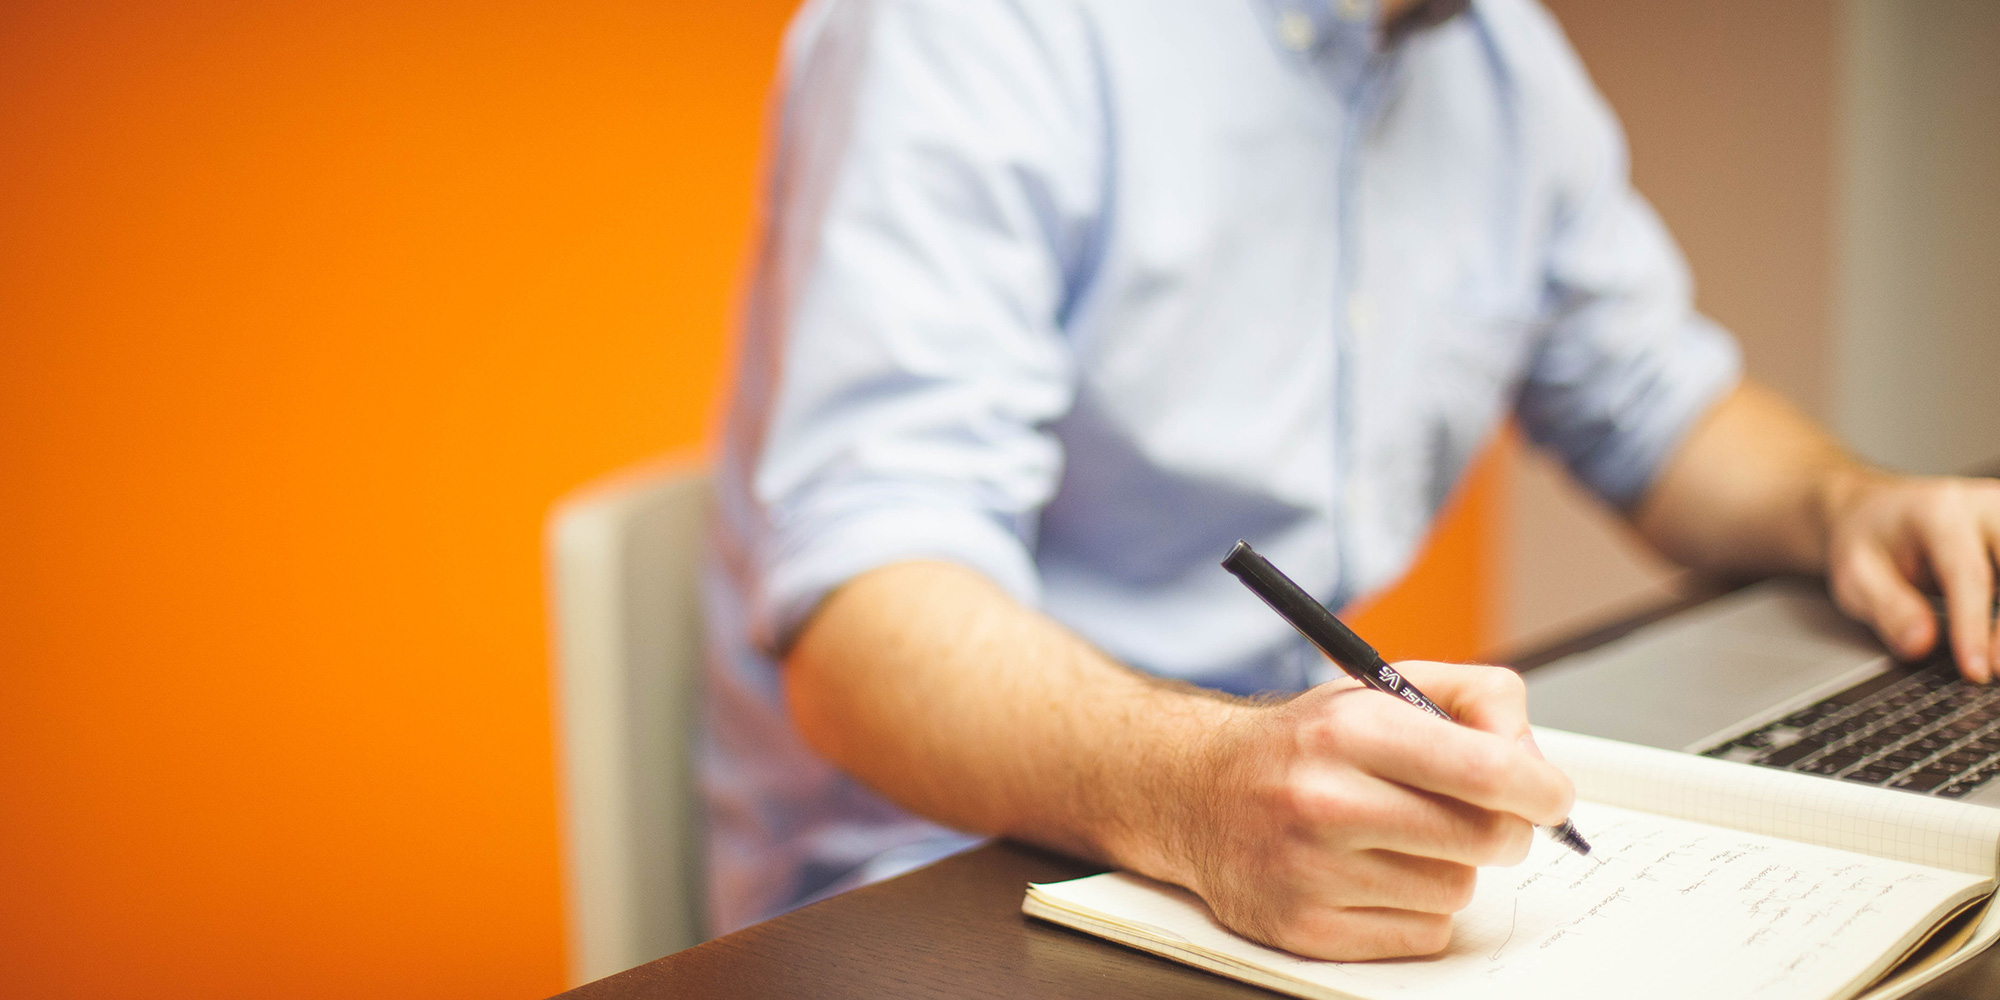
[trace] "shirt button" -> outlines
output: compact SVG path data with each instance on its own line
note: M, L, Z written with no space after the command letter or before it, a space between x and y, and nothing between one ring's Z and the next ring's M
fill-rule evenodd
M1292 9L1283 12L1279 18L1278 31L1281 43L1288 49L1295 52L1303 52L1312 47L1317 39L1317 31L1311 17L1303 11Z

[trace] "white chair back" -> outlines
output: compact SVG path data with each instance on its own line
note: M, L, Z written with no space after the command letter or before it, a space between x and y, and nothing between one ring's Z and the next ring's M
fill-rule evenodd
M708 479L696 465L679 463L641 469L583 489L556 505L547 532L556 667L555 686L564 836L568 969L571 985L592 981L695 944L704 938L703 862L700 801L692 761L701 650L697 570L709 494Z

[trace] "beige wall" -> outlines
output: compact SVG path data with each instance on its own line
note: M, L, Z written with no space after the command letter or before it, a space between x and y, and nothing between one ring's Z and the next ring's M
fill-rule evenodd
M1675 232L1696 275L1698 305L1739 335L1751 373L1827 421L1862 455L1885 464L1920 471L1945 471L2000 457L2000 66L2000 4L1987 0L1758 0L1686 0L1547 0L1628 130L1635 182ZM1579 493L1548 460L1530 455L1512 471L1501 547L1504 649L1531 645L1671 593L1677 577L1610 514Z
M1836 423L1863 454L1880 462L1912 470L1942 472L2000 456L2000 4L1989 0L1849 0L1839 8L1846 27L1838 205L1843 250L1839 302L1843 322L1835 342Z
M1817 414L1829 413L1831 286L1836 267L1832 210L1838 85L1837 10L1821 0L1682 0L1547 0L1628 131L1634 181L1675 233L1696 276L1697 306L1738 334L1750 372ZM1503 649L1516 649L1579 628L1672 592L1673 571L1638 542L1616 517L1569 484L1554 463L1532 454L1513 471L1500 565L1506 567Z

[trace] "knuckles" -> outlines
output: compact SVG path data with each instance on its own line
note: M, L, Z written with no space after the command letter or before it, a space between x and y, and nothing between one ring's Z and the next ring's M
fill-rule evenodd
M1526 689L1524 679L1513 670L1502 667L1493 667L1479 672L1477 682L1479 697L1507 703L1526 703Z
M1311 828L1320 839L1344 840L1373 826L1375 818L1362 795L1340 776L1323 774L1309 776L1302 773L1291 776L1278 791L1280 808L1289 823Z
M1347 690L1316 704L1299 726L1300 739L1306 752L1317 757L1351 760L1360 748L1379 742L1385 738L1386 726L1395 721L1384 717L1384 710L1399 710L1403 708L1386 697L1364 690Z
M1906 624L1913 615L1895 602L1881 602L1869 583L1866 567L1867 556L1860 546L1843 546L1832 558L1828 575L1830 589L1836 605L1850 616L1863 620L1879 617L1882 624L1892 627Z
M1452 934L1452 923L1449 915L1431 915L1427 914L1412 922L1406 941L1409 955L1427 955L1439 953L1449 946Z
M1932 484L1925 490L1917 506L1920 514L1937 523L1947 523L1963 517L1968 506L1968 492L1964 485L1954 480L1947 479Z
M1534 836L1533 827L1527 822L1516 817L1502 817L1501 829L1496 832L1489 864L1504 867L1510 867L1524 861L1531 850Z
M1343 908L1316 904L1303 900L1294 900L1272 915L1268 935L1284 949L1304 954L1315 948L1324 948L1337 931L1338 917Z
M1463 822L1459 853L1473 865L1509 866L1524 859L1532 843L1532 826L1525 820L1508 814L1482 810Z
M1512 865L1526 857L1533 840L1532 827L1520 817L1419 791L1390 792L1358 762L1373 759L1389 740L1409 741L1408 707L1368 691L1349 689L1296 699L1265 717L1272 723L1242 748L1256 766L1236 772L1236 788L1226 793L1251 810L1224 824L1236 827L1221 837L1236 846L1218 861L1204 893L1224 923L1258 939L1301 955L1348 960L1430 954L1449 946L1451 914L1470 906L1477 889L1477 865ZM1453 740L1429 761L1456 769L1457 798L1511 803L1530 790L1535 801L1547 806L1548 782L1508 741L1482 733L1478 739ZM1498 668L1464 674L1457 693L1489 703L1525 700L1525 687L1516 672ZM1393 875L1361 863L1371 850L1411 851L1439 857Z
M1289 908L1251 931L1251 935L1296 955L1340 961L1356 961L1435 954L1449 945L1453 926L1450 914L1364 908Z
M1358 689L1343 692L1327 701L1313 720L1320 735L1327 745L1336 746L1346 742L1373 738L1380 723L1380 711L1385 703L1383 698L1368 697L1373 692Z
M1462 755L1458 763L1459 779L1468 793L1477 798L1489 801L1502 793L1508 785L1515 762L1498 747L1485 740Z
M1472 903L1477 885L1477 869L1470 866L1451 865L1435 880L1440 896L1439 902L1446 913L1453 913L1463 910Z

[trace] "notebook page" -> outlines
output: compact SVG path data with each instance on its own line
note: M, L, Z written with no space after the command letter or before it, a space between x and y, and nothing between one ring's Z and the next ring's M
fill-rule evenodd
M1534 737L1548 759L1572 778L1579 798L1925 865L1991 876L2000 864L2000 810L1953 801L1620 742L1538 727ZM1594 840L1592 831L1579 827L1585 837Z
M1864 1000L1894 1000L1910 993L1957 967L2000 940L2000 910L1996 910L1989 900L1969 936L1953 948L1919 968L1898 970L1895 975L1877 984L1861 995Z
M1221 927L1193 894L1119 872L1031 889L1027 911L1236 977L1311 997L1516 1000L1615 995L1624 998L1820 1000L1852 994L1874 978L1953 905L1991 888L1987 879L1606 806L1579 802L1574 818L1589 831L1597 849L1584 859L1540 837L1528 860L1511 869L1483 869L1473 903L1455 918L1453 941L1444 954L1422 959L1351 963L1313 961L1250 943Z

